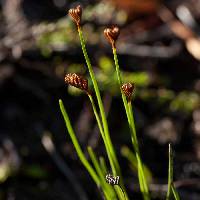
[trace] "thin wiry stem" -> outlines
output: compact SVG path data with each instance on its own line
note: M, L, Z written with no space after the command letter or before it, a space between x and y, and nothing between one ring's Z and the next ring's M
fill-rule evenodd
M139 149L138 141L137 138L135 125L132 108L131 101L129 102L127 102L126 98L121 88L122 84L122 80L120 71L119 66L118 60L117 53L115 46L112 47L113 52L115 64L117 75L119 85L121 92L123 102L127 117L129 125L131 132L131 137L133 145L135 151L138 164L138 175L141 192L142 192L144 200L148 200L150 199L149 195L149 191L147 181L144 172L143 165L140 154Z
M170 200L171 195L173 194L173 195L175 199L176 200L180 200L180 198L178 192L177 193L175 186L174 188L173 177L173 153L172 148L170 142L169 144L169 158L168 173L168 188L166 198L166 200Z
M108 152L109 156L108 156L112 171L113 175L118 176L116 175L121 176L121 172L119 164L110 136L109 130L105 112L99 89L94 72L93 71L90 60L88 56L85 44L85 42L81 28L79 26L78 31L82 49L86 62L90 75L94 88L95 93L97 98L97 100L99 107L100 112L103 126L105 137L106 142L108 145L109 150ZM123 199L123 197L120 190L116 189L117 194L120 199ZM123 181L121 181L122 183L123 186Z
M171 187L173 180L173 165L172 167L173 163L172 154L171 144L169 142L169 157L168 172L168 188L167 193L166 200L169 200L170 199L171 191Z
M180 200L179 194L178 193L175 187L174 186L173 184L171 187L175 200Z
M104 142L108 157L110 162L111 162L111 166L115 166L114 165L112 158L109 156L111 156L109 150L109 143L108 145L107 141L105 137L105 134L102 126L100 118L95 105L92 95L88 94L88 96L90 100L93 110L94 114L96 118L99 129Z
M113 52L114 59L116 70L118 81L122 97L123 102L125 109L128 121L129 121L128 114L128 106L126 98L121 88L122 84L122 80L120 71L119 66L118 59L117 55L116 48L112 48Z
M139 180L141 187L143 193L144 199L149 199L148 194L149 193L148 188L146 177L144 173L143 164L141 158L140 152L139 150L139 146L137 138L135 124L133 115L133 111L131 102L128 103L130 117L132 126L132 130L135 143L135 148L136 156L138 164L138 173L140 178L139 179Z
M94 72L92 68L90 60L88 56L87 52L83 35L81 28L79 28L78 31L80 39L82 49L88 68L91 78L94 88L98 103L101 116L104 129L105 137L109 145L109 148L111 156L115 164L113 167L111 164L112 171L114 175L118 175L121 174L120 171L119 163L118 163L115 151L114 152L113 144L112 144L109 132L108 125L106 117L105 112L102 101L99 89Z

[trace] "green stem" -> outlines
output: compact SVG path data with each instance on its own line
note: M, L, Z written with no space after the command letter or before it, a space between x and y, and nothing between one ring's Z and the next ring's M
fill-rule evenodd
M88 96L90 100L93 110L95 117L97 121L98 126L103 139L103 141L107 142L106 141L106 140L103 128L101 124L101 121L98 113L93 99L92 95L88 94Z
M102 171L97 159L95 154L92 148L89 145L88 150L88 152L92 161L93 164L100 179L102 187L106 197L107 197L108 200L111 200L116 199L115 191L113 189L110 185L106 183L104 173L103 175L103 171Z
M138 143L136 130L135 125L135 121L133 116L133 112L131 100L128 104L128 115L130 116L128 116L130 120L130 127L132 131L132 134L135 146L136 149L134 150L137 152L139 152L139 145Z
M93 84L97 99L99 107L102 120L105 136L106 139L109 147L109 152L110 156L115 164L115 166L114 166L110 163L111 164L112 172L115 176L121 174L120 171L119 163L118 163L117 159L110 136L109 132L108 125L106 117L105 112L102 101L100 93L97 82L95 76L95 75L92 68L90 60L88 56L86 48L84 39L81 28L79 28L78 31L80 39L82 49L88 68L91 78Z
M180 200L180 198L178 193L175 187L174 186L173 184L171 187L172 192L174 196L175 200Z
M136 156L138 164L138 172L139 182L142 194L143 194L143 198L146 200L149 200L150 199L149 196L148 186L146 181L146 177L144 173L144 170L143 163L142 163L140 155L137 153L136 152Z
M101 126L101 121L95 105L92 95L88 94L88 96L90 100L93 110L94 113L96 118L99 129L103 140L105 145L106 150L111 166L111 168L114 168L115 167L111 156L109 150L109 144L107 142L107 138L106 140L105 136L102 125Z
M126 198L126 194L122 187L119 185L118 186L123 194L124 195L124 199L127 200L129 199Z
M108 172L108 171L105 161L104 157L100 156L99 161L101 169L104 175L105 177L106 175Z
M180 200L180 198L178 192L177 193L175 186L174 188L173 177L173 153L172 148L170 142L169 144L169 158L168 173L168 188L166 198L166 200L170 200L171 195L173 194L173 195L175 199L176 200Z
M96 183L99 188L100 184L100 181L96 173L87 160L82 150L76 137L75 133L73 129L68 115L63 104L62 100L60 99L59 101L60 109L62 113L66 126L72 141L78 155L78 156L82 163L85 167L93 179L95 183Z
M118 81L121 92L123 102L126 113L127 119L128 119L129 127L131 131L131 137L133 145L135 151L138 164L138 175L140 186L141 191L143 195L144 200L149 200L149 193L147 181L144 174L143 164L141 158L139 150L139 147L137 138L135 125L132 108L131 102L128 103L126 98L121 88L122 84L122 80L120 71L119 66L117 54L116 47L112 48L113 52L115 65L117 74Z
M173 165L172 152L171 145L169 142L169 157L168 172L168 187L166 199L167 200L171 199L170 198L171 192L171 187L173 180Z
M129 116L131 124L132 134L133 139L131 140L134 140L134 147L138 164L138 171L140 187L143 194L143 198L146 200L149 200L149 191L147 182L146 177L144 173L144 169L143 164L141 158L137 136L136 132L135 123L133 115L133 111L131 102L128 103L129 112Z
M101 97L98 85L96 80L95 75L92 68L90 60L88 56L86 48L84 39L81 28L78 28L78 31L82 49L90 75L94 88L98 103L102 121L106 142L108 145L109 150L108 152L109 156L112 160L112 162L109 160L111 166L112 172L114 176L120 176L121 178L121 183L123 186L123 181L122 179L121 172L118 160L117 159L115 151L111 140L106 117L104 108ZM121 191L117 189L116 191L120 199L123 199L123 196L121 195ZM114 162L114 166L113 164Z
M121 93L122 98L126 113L129 124L130 123L128 115L129 115L128 112L128 104L125 96L121 88L122 84L122 80L119 66L118 59L117 55L116 48L111 49L113 50L114 61L115 63L116 71L119 85Z

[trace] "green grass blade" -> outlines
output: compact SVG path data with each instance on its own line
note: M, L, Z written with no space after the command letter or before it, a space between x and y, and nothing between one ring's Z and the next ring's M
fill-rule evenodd
M100 156L99 160L101 169L103 174L104 174L104 177L108 172L108 171L104 157Z
M94 170L91 166L89 162L87 160L80 146L73 129L68 115L63 104L62 100L60 99L59 101L60 109L62 113L67 129L72 141L79 158L93 179L95 183L96 183L98 187L100 186L100 182L99 178Z

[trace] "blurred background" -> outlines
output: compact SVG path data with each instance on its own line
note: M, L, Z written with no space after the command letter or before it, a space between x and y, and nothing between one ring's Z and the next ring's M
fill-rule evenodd
M78 138L87 155L87 145L91 145L99 156L106 154L94 118L91 106L86 95L71 87L66 86L64 82L65 73L77 72L89 78L82 53L75 25L67 15L68 9L80 3L83 7L83 30L87 43L88 52L91 58L101 91L108 118L111 137L115 146L130 197L134 199L141 199L139 191L136 171L126 158L127 149L132 150L129 130L117 83L111 48L103 36L104 28L112 24L116 24L122 29L117 44L120 65L124 81L135 82L134 106L137 129L143 159L148 168L151 181L150 187L153 199L163 199L166 191L168 158L168 143L172 142L174 151L174 174L175 182L182 200L200 200L200 194L200 38L200 0L84 0L80 1L60 0L0 0L0 7L0 175L0 200L55 200L102 199L101 194L78 159L64 124L59 108L58 99L62 99L73 123Z

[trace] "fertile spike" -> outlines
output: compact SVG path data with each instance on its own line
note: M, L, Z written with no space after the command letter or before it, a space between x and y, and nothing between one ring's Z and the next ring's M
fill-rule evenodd
M110 28L106 28L104 31L104 34L106 38L111 44L113 48L115 47L115 43L120 33L120 31L118 27L116 26L114 26Z
M82 8L79 4L77 7L73 8L71 8L68 12L69 14L77 25L79 28L80 26L82 14Z
M88 92L88 80L81 76L76 74L77 73L70 73L66 75L65 78L65 82L70 85L85 91Z
M126 83L122 85L121 88L126 97L127 97L128 101L130 101L133 93L134 88L134 84L130 83Z

